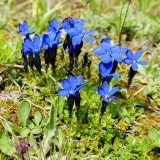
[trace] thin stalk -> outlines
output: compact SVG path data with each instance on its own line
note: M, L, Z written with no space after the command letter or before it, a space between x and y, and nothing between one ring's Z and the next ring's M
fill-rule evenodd
M120 14L119 25L119 38L118 36L119 40L119 45L121 45L121 35L124 24L127 16L128 11L131 1L132 0L125 0L122 6ZM124 6L127 1L128 1L128 4L125 14L123 21L123 23L121 18L122 16L122 11L124 7ZM122 21L122 26L121 24Z

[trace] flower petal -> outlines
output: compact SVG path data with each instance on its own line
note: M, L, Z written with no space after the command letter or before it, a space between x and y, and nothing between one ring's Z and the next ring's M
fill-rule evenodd
M132 66L132 68L134 71L138 69L138 65L135 63L133 63Z
M23 26L26 32L27 30L27 33L29 29L28 25L28 22L25 20L24 19Z
M91 51L93 52L93 53L97 55L102 55L106 54L106 52L103 48L99 47L97 47Z
M58 23L56 18L54 18L48 23L56 29L58 27Z
M76 77L77 79L77 84L79 85L82 80L83 76L81 75L80 75Z
M30 30L29 32L31 32L35 29L39 27L36 26L33 26Z
M79 33L81 34L83 30L84 26L82 24L76 23L74 26L74 27L78 32Z
M109 95L111 96L117 92L119 88L119 86L115 86L117 87L113 87L111 91L109 91Z
M34 36L33 43L35 48L39 48L40 42L40 38L37 34Z
M105 77L106 73L106 69L103 63L101 63L103 62L99 63L98 70L99 68L99 72L102 77Z
M69 91L64 89L60 89L59 91L58 89L58 94L62 96L68 96L69 95Z
M50 32L55 32L56 31L52 26L48 26L48 27L47 31Z
M69 82L71 86L72 91L73 89L74 91L77 85L77 78L75 76L71 76L71 74L68 79Z
M137 61L137 64L146 65L149 63L145 61Z
M85 36L83 37L85 41L92 43L94 42L94 39L88 36Z
M71 36L77 36L79 34L78 31L74 28L68 28L70 29L66 29L66 32Z
M132 60L134 60L134 56L132 52L129 50L126 52L127 59L128 58Z
M111 54L112 58L115 60L119 62L122 62L122 55L120 54Z
M34 47L33 43L30 38L25 38L24 41L24 47L28 48L28 50L32 50L33 53Z
M86 30L82 33L85 34L92 34L96 32L95 30L89 29L87 30Z
M126 58L125 59L124 58L122 62L126 64L132 64L134 62L130 59Z
M138 60L142 55L142 50L138 50L135 54L135 60Z
M64 89L69 91L71 89L71 85L69 81L67 79L63 79L62 82L62 86Z
M106 42L107 43L111 43L110 38L108 37L104 38L101 40L101 43Z
M104 42L100 44L100 48L101 46L106 52L110 50L111 44L109 43Z
M98 94L102 97L106 96L105 95L104 90L100 87L98 87Z
M110 55L105 54L101 56L101 58L102 62L107 64L108 63L112 60L111 59Z
M25 30L22 24L18 24L19 32L25 32Z
M108 81L104 81L102 85L102 89L104 90L105 94L108 94L109 90L109 86L107 82Z
M56 35L56 33L51 31L47 33L49 37L50 42L54 42Z
M120 78L120 74L116 73L114 73L112 74L108 75L113 77L110 78L117 77L115 78Z
M72 36L72 43L73 45L77 45L81 43L82 39L82 38L78 36L74 36L73 38Z
M120 47L117 45L113 46L115 47L111 47L111 52L112 54L116 54L120 53Z

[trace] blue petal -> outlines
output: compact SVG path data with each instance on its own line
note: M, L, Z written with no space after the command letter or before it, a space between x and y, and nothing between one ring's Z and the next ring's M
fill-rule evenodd
M108 98L104 97L103 96L103 100L106 102L108 102Z
M54 18L48 23L55 28L57 28L58 27L58 23L56 18Z
M27 49L28 47L28 50L32 50L33 53L34 47L33 43L30 38L25 38L24 41L24 45Z
M75 24L74 27L78 32L79 33L81 34L83 30L84 26L81 24Z
M112 65L112 61L110 62L106 65L106 69L108 73L110 73L112 69L113 63Z
M149 63L145 61L137 61L137 64L146 65Z
M128 46L124 48L120 46L120 54L125 54L127 52L128 48Z
M110 55L105 54L101 56L101 61L104 63L108 63L112 60L111 59Z
M71 74L68 79L68 80L70 84L72 89L75 90L75 89L77 85L77 78L75 76L71 76Z
M111 91L109 93L110 97L111 96L117 92L119 88L119 86L115 86L117 87L113 87Z
M80 76L77 76L77 85L79 85L82 80L83 76L82 75L78 75Z
M123 58L123 63L128 64L132 64L134 62L130 59L126 58L124 60Z
M106 69L103 63L101 62L98 67L99 71L99 72L103 78L104 76L105 78L106 73Z
M88 36L85 36L83 37L85 41L92 43L94 42L94 39Z
M135 72L138 68L138 65L135 63L132 64L132 68Z
M111 52L112 54L116 54L120 53L120 47L117 45L113 47L111 47Z
M105 51L109 51L111 46L111 44L109 43L104 42L100 44L100 48L101 46Z
M62 82L62 86L64 89L69 91L71 89L71 85L69 81L67 79L63 79Z
M95 33L95 30L89 29L87 30L86 30L82 33L85 34L91 34Z
M55 40L57 43L62 33L61 32L58 32L57 31Z
M35 48L39 48L40 42L40 38L37 34L34 36L33 43Z
M25 20L24 19L23 26L26 32L27 30L27 33L29 29L28 25L28 22Z
M117 96L111 96L108 98L113 99L117 98Z
M22 24L18 24L19 32L25 32L25 30Z
M105 94L108 94L109 90L109 86L107 82L108 81L104 81L102 85L102 89L104 90Z
M56 32L56 28L55 30L52 26L48 26L48 27L47 31L50 32Z
M81 43L82 39L82 38L78 36L74 36L73 38L72 36L72 43L73 45L77 45Z
M106 52L103 48L99 47L98 47L94 49L93 48L92 52L97 55L102 55L106 54Z
M116 73L111 74L109 75L113 77L110 78L117 77L115 78L120 78L120 74Z
M115 60L119 62L122 62L122 55L120 54L111 54L112 58Z
M52 31L48 32L48 34L50 42L54 42L56 35L56 33L54 32L50 32Z
M39 27L35 26L31 28L29 32L31 32L35 29Z
M111 43L110 38L108 37L104 38L101 40L101 43L106 42L107 43Z
M79 34L78 31L74 28L68 28L70 29L66 29L66 32L71 36L77 36Z
M58 92L59 95L64 96L68 96L69 95L69 91L64 89L60 89Z
M105 95L104 90L100 87L98 87L98 92L101 97L104 97Z
M135 54L135 60L138 60L142 55L142 50L138 50Z
M132 52L129 50L126 52L127 59L128 58L132 60L134 60L134 56Z

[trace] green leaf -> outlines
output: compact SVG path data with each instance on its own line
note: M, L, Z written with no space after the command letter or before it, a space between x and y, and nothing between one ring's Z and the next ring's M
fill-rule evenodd
M21 128L22 129L19 125L15 124L10 124L11 128L16 131L19 132L21 132Z
M11 134L12 132L12 128L10 126L9 122L1 120L0 120L2 124L6 131L10 132Z
M21 133L20 133L22 137L27 137L30 131L30 129L26 127L24 128L22 128Z
M31 131L32 134L38 134L42 132L42 128L38 126L39 127L36 127L33 129Z
M36 111L34 115L34 120L33 120L37 126L38 126L41 121L42 117L40 112L38 111Z
M130 116L127 110L123 108L119 108L118 112L121 118L123 119L128 123L130 123L130 119L129 121Z
M5 154L11 156L13 156L13 152L15 152L15 150L12 144L11 145L11 140L6 132L2 130L0 130L0 150Z
M155 128L151 128L149 131L148 135L152 142L155 146L160 147L160 134L159 133Z
M27 126L31 129L35 128L34 127L34 124L31 120L27 119Z
M27 101L23 101L20 105L18 109L18 115L21 121L23 126L26 126L26 122L29 116L31 109L30 103Z

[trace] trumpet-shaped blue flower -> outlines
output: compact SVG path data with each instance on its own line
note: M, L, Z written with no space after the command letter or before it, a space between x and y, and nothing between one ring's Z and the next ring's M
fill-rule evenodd
M65 18L60 25L61 26L65 29L69 28L73 28L75 24L79 24L84 25L87 21L83 19L76 18L72 16Z
M72 96L70 95L74 96L78 96L78 93L81 88L88 82L88 80L83 82L82 84L80 83L82 79L82 76L81 75L76 77L77 76L72 76L70 75L68 79L63 79L62 81L62 85L63 89L61 89L57 92L62 96L70 96L68 95Z
M109 37L105 37L107 38L102 39L99 47L97 47L91 51L95 54L101 56L101 59L103 63L109 63L111 61L111 57L112 58L117 61L120 62L122 61L122 55L127 51L128 47L124 48L123 49L120 45L119 47L118 44L111 44L110 38Z
M134 71L136 71L138 68L138 64L142 65L146 65L149 63L145 61L141 61L137 60L142 56L142 50L138 50L135 54L135 56L129 49L126 54L127 58L126 57L123 61L123 63L127 64L131 64L133 66L131 66Z
M24 21L21 25L19 22L18 26L20 35L21 34L25 35L26 37L30 36L28 35L34 33L32 31L38 27L36 26L33 27L29 30L28 22L25 20Z
M59 42L59 39L61 35L61 32L58 32L58 33L50 31L51 32L47 32L49 33L43 35L43 42L42 46L44 49L48 49L48 47L53 48L51 47L56 46L62 43L63 42Z
M33 41L29 38L25 38L24 41L24 48L29 51L33 53L38 54L40 53L41 45L42 47L42 42L39 36L39 35L36 34L34 37Z
M114 78L112 77L120 78L120 75L117 73L110 74L111 70L112 70L112 66L113 66L112 62L110 62L107 64L105 64L101 62L98 67L100 75L105 78Z
M62 22L59 26L57 20L58 19L54 18L49 22L48 31L49 32L57 32L55 33L60 32L61 29L63 29L65 24L62 24Z
M92 34L96 31L91 29L84 31L83 30L84 26L81 24L76 23L74 26L74 28L70 28L66 29L66 31L71 37L72 35L72 43L73 45L77 45L81 43L82 39L83 39L88 42L93 43L94 41L94 39L88 36L85 35L88 34Z
M108 81L104 81L101 87L98 87L98 92L101 97L102 97L105 102L108 102L110 98L111 99L116 98L116 96L112 96L118 91L119 87L119 86L114 87L110 90L109 91L109 86L107 82Z

